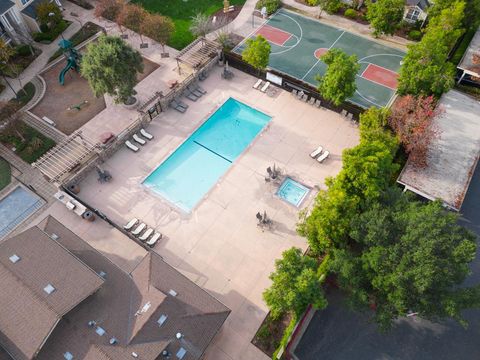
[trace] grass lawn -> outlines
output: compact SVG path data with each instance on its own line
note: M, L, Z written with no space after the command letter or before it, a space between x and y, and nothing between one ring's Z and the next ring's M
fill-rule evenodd
M16 147L15 153L27 163L33 163L56 144L54 141L46 137L31 127L22 122L19 122L18 129L20 136L17 132L5 133L0 133L0 142L4 144L8 147Z
M192 17L199 13L211 15L223 8L223 0L132 0L133 3L137 3L141 5L150 12L157 13L170 17L175 24L175 31L168 45L176 49L181 49L194 40L194 37L189 30ZM230 0L230 5L243 5L246 0Z
M0 158L0 190L4 189L10 182L11 180L11 171L10 166L8 162L2 158Z

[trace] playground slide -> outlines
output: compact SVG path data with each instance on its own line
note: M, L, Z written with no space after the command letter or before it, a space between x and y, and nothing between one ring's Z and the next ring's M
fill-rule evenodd
M70 69L75 68L76 64L75 60L71 59L69 59L65 68L63 69L62 70L59 76L59 83L62 85L64 85L65 77L65 75Z

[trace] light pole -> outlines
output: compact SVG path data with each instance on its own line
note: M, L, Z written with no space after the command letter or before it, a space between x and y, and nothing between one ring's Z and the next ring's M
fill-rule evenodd
M53 12L51 12L47 15L50 17L53 17L57 15ZM66 41L65 40L65 38L63 36L63 32L60 33L62 40Z

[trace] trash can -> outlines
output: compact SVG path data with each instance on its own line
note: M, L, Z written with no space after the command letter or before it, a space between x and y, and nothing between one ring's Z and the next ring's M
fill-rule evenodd
M82 214L83 219L88 220L86 221L93 222L95 219L95 215L92 211L88 210L86 211Z

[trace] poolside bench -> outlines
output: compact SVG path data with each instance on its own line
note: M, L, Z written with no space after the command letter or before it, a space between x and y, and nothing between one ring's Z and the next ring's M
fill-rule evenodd
M42 120L45 122L49 125L55 127L56 125L54 121L50 119L46 116L44 116L43 115Z

